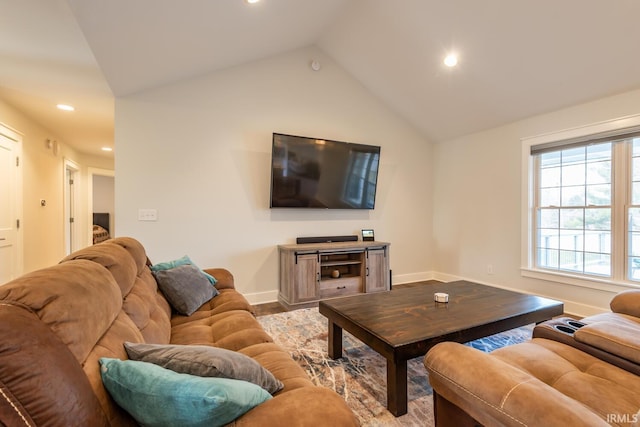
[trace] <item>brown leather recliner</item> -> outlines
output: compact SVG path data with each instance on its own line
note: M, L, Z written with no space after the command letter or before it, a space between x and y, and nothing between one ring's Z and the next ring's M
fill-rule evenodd
M550 427L579 426L640 425L640 302L640 291L624 291L614 297L610 305L612 312L599 314L578 320L565 318L552 320L537 326L530 341L506 347L487 353L456 343L440 343L429 352L424 360L434 392L436 426L543 426Z

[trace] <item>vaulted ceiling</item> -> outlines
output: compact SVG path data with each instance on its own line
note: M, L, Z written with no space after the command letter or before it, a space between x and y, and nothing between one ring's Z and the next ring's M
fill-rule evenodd
M187 78L246 63L312 44L324 51L387 105L415 126L427 139L437 142L602 97L640 88L640 33L638 26L640 3L636 0L517 0L263 0L251 6L244 0L0 0L0 99L17 108L84 153L99 154L100 147L113 145L113 99ZM459 66L449 69L441 61L450 50L459 54ZM60 112L53 107L60 102L75 105L74 113Z

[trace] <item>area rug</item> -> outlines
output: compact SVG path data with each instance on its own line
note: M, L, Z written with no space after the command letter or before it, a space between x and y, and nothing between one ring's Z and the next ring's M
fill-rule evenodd
M343 357L337 360L329 359L327 352L327 319L319 313L317 307L258 317L258 321L273 338L275 342L287 350L306 371L315 384L333 389L344 398L363 426L434 426L433 415L432 392L423 363L423 356L408 361L408 413L396 418L386 408L386 360L380 355L347 332L343 331ZM504 346L522 342L531 338L533 324L465 344L483 351L490 351Z

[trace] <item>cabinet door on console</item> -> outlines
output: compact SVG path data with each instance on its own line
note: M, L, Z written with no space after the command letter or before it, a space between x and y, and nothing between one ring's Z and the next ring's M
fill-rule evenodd
M318 259L318 255L315 254L297 255L297 263L295 266L294 302L300 302L316 300L319 298L319 292L320 270Z
M387 250L383 249L371 249L367 251L366 261L366 279L365 277L366 292L377 292L389 290L389 260Z

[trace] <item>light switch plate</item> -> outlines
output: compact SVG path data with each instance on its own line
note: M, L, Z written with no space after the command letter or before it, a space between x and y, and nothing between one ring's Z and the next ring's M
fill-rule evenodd
M157 210L155 209L139 209L138 212L138 220L141 221L157 221Z

